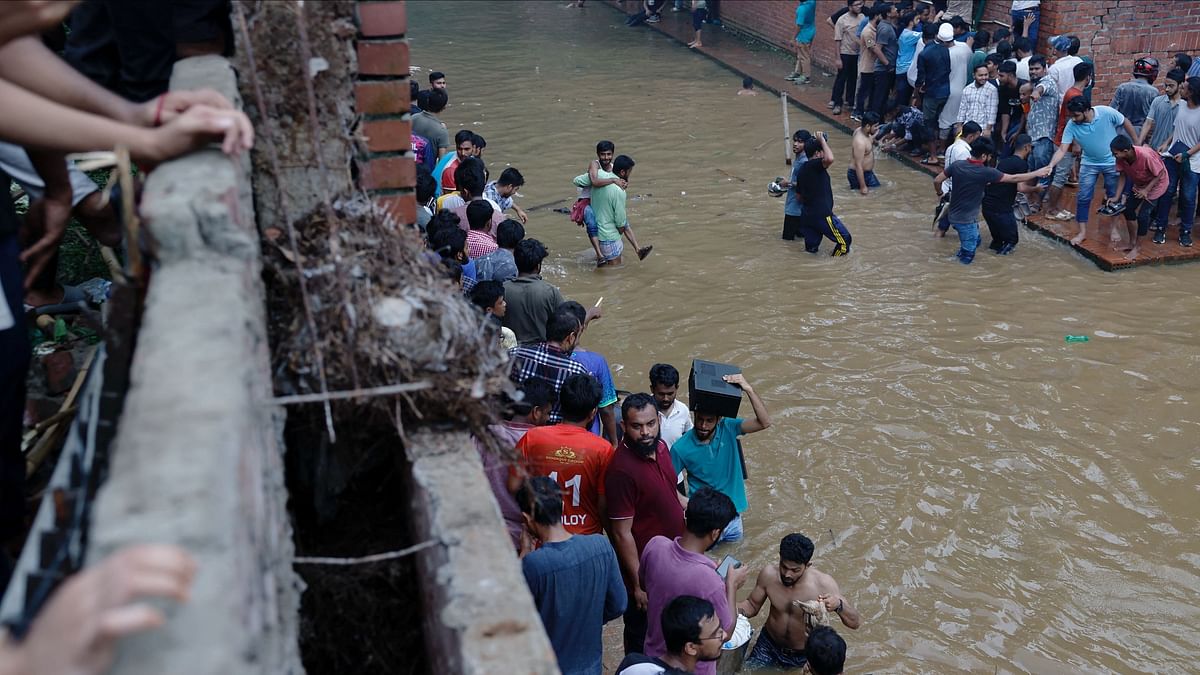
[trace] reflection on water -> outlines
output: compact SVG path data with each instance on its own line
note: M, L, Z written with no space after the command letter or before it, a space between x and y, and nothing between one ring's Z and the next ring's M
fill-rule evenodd
M529 232L552 248L546 277L586 305L603 295L606 315L585 334L583 344L608 356L619 388L644 390L649 366L663 360L685 370L693 356L741 365L769 406L776 426L745 442L751 476L745 541L728 551L755 566L775 559L779 538L791 531L804 531L818 544L816 565L834 576L865 617L859 632L844 631L854 672L1072 672L1129 671L1194 672L1200 641L1200 520L1196 319L1200 265L1107 274L1049 240L1025 232L1016 253L1003 259L983 252L969 268L953 262L957 239L930 239L931 179L885 158L876 168L886 187L866 198L851 192L843 180L850 139L832 133L836 209L855 237L847 258L806 255L800 242L781 242L782 202L766 195L765 185L785 168L779 102L773 96L735 97L740 78L652 31L626 29L621 16L600 4L569 11L563 2L457 3L409 2L413 63L448 73L451 104L443 116L452 131L467 126L486 137L488 168L494 177L510 162L526 176L522 205L570 206L572 177L583 171L601 138L635 159L629 215L641 242L656 245L651 258L599 273L592 269L585 234L549 206L530 213ZM820 121L792 110L791 128L821 129ZM1066 344L1065 334L1091 334L1090 343Z

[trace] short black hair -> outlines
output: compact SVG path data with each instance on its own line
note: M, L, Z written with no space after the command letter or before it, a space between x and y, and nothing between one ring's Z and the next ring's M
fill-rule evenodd
M581 326L585 325L586 319L586 309L579 302L572 300L565 300L556 307L554 311L567 311L573 314Z
M991 43L991 34L986 30L980 29L975 32L973 45L974 49L985 49Z
M1186 81L1189 89L1189 98L1192 103L1200 104L1200 77L1188 77Z
M472 200L466 207L466 212L469 228L472 230L487 230L490 224L491 219L495 211L491 203L485 200Z
M1190 68L1193 62L1193 58L1186 53L1179 52L1174 57L1175 68L1182 70L1185 72Z
M519 187L524 185L525 181L519 170L514 167L507 167L502 172L497 181L498 185L507 185Z
M904 27L909 25L914 22L918 15L918 13L913 11L908 11L901 15L900 20L900 26Z
M661 628L667 652L671 654L681 654L687 643L699 643L701 638L701 622L713 616L716 610L709 601L688 594L674 597L661 612Z
M1133 143L1128 137L1119 135L1110 141L1110 149L1114 151L1123 151L1133 149Z
M592 374L575 374L566 378L559 390L559 407L565 421L578 423L584 421L599 405L602 395L602 389L598 380Z
M1068 51L1067 49L1068 54L1073 56L1078 54L1081 45L1080 41L1078 37L1073 35L1067 36L1069 42Z
M613 142L608 140L602 140L597 143L596 148L597 154L604 152L615 152L615 146Z
M979 158L985 155L989 155L993 156L996 154L995 145L991 138L987 137L981 136L970 144L972 157Z
M573 312L560 306L549 317L546 324L546 339L551 342L561 342L571 334L577 332L581 328L581 324Z
M994 40L1000 41L1005 40L1011 36L1011 32L1008 27L1001 26L995 30L992 36Z
M613 173L617 174L631 170L634 168L635 164L634 160L630 157L626 155L618 155L613 162Z
M881 122L880 115L874 111L868 111L863 114L861 120L861 126L877 125Z
M936 38L939 30L938 26L932 22L926 22L922 28L922 37L927 40L932 40Z
M548 255L546 247L538 239L526 238L517 243L514 249L514 261L519 273L533 273Z
M456 166L454 173L455 186L460 194L464 191L472 197L482 196L486 182L486 177L483 163L478 157L467 157Z
M1026 133L1021 133L1016 136L1012 142L1012 149L1015 151L1021 148L1032 144L1032 139L1030 135Z
M1174 81L1177 83L1181 83L1185 81L1187 77L1186 75L1186 71L1181 68L1173 68L1166 74L1166 78Z
M453 258L460 252L466 249L466 233L459 227L442 227L428 234L430 249L437 253L443 258Z
M980 134L982 130L981 126L976 122L972 120L969 120L963 124L961 130L961 134L963 137L975 134Z
M450 258L443 258L440 262L441 266L446 278L456 283L461 283L463 276L463 269L460 263Z
M503 221L497 226L496 235L497 244L500 248L509 249L514 249L517 244L525 238L525 231L523 225L518 221L510 218Z
M1003 73L1010 73L1015 74L1017 71L1017 64L1012 61L1006 61L997 54L993 54L988 57L987 61L991 61L991 56L997 56L997 61L1001 61L998 65L998 72Z
M562 518L563 504L562 491L556 482L547 476L538 476L527 479L518 490L516 498L522 513L529 514L536 523L548 526L560 523Z
M1047 67L1047 60L1045 56L1038 54L1034 54L1030 59L1028 64L1030 67L1039 65L1043 67Z
M451 211L443 209L433 215L426 226L426 237L431 249L433 249L433 241L436 232L443 229L460 229L461 220L458 215Z
M448 95L444 89L433 89L422 92L424 99L420 106L424 110L433 113L438 113L444 110L448 103Z
M470 298L471 302L482 310L486 310L492 308L498 300L504 296L504 287L503 282L492 280L478 281L470 293Z
M426 205L432 200L437 191L437 184L429 169L422 164L417 164L416 175L416 183L415 187L417 200L420 205Z
M445 78L445 74L440 71L431 71L429 74L428 79L431 85L432 85L434 81Z
M413 103L418 103L420 95L420 89L418 84L416 80L410 80L410 101Z
M685 515L685 526L688 532L696 536L702 537L715 530L724 530L737 516L737 510L730 498L726 495L709 487L702 487L694 492L689 499Z
M627 419L631 411L637 410L641 410L647 407L653 407L657 412L657 407L654 399L649 393L635 393L628 396L623 400L621 408L622 418Z
M810 564L815 548L812 541L804 535L799 533L793 533L784 537L781 541L779 549L780 556L782 560L799 564Z
M514 415L527 415L536 407L543 407L557 403L557 396L552 386L544 380L531 378L516 387L521 396L520 401L504 396L508 412Z
M678 386L680 378L679 372L674 366L664 363L657 363L652 366L649 372L649 379L651 386Z
M1090 101L1083 95L1076 95L1066 102L1066 107L1069 113L1082 113L1092 108Z
M456 147L466 142L470 142L474 145L473 141L474 133L468 129L462 129L455 133L454 140Z
M812 136L805 140L804 147L806 156L811 159L815 153L822 150L820 138L816 136Z
M487 147L487 143L485 139L480 135L476 133L472 132L472 141L474 146L481 149Z
M744 77L742 80L742 87L745 89L751 89L753 85L753 79L749 77Z
M1073 66L1072 74L1076 82L1088 79L1094 75L1094 65L1087 62L1082 62Z
M1030 41L1027 37L1021 36L1015 38L1012 42L1014 50L1018 52L1033 52Z
M979 68L983 68L987 71L987 63L986 59L982 62L981 62L972 69L972 77Z
M809 632L804 650L808 665L814 675L840 675L844 669L846 654L846 644L843 638L831 627L822 625L814 628Z
M1007 40L1002 40L997 43L995 49L996 49L995 53L999 55L1006 60L1013 56L1013 45Z
M805 142L808 138L812 137L812 133L805 129L800 129L793 133L792 139L795 141Z

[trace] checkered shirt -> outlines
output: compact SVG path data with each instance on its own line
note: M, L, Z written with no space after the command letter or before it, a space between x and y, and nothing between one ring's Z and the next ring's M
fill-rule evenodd
M581 364L571 359L569 355L549 343L543 342L532 345L520 346L510 352L512 359L510 378L519 385L531 379L538 379L550 385L557 394L568 377L577 374L589 374L588 370ZM549 414L549 424L561 423L563 417L557 401Z
M984 86L978 88L973 82L964 88L956 121L961 124L970 121L974 121L985 129L994 125L999 102L998 89L990 82L985 82Z

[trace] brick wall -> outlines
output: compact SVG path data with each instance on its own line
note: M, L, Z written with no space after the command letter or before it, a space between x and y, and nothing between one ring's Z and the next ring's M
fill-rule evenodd
M356 2L358 33L357 45L358 75L355 87L355 109L362 119L361 134L364 138L358 162L362 187L392 213L399 223L411 224L416 222L415 164L411 141L409 65L410 61L409 46L406 39L407 19L404 0Z
M1176 51L1200 56L1200 0L1043 0L1038 52L1049 54L1046 42L1051 35L1071 33L1081 39L1081 54L1091 55L1097 66L1095 97L1096 102L1110 102L1115 87L1129 78L1133 61L1140 56L1153 56L1159 59L1165 72ZM794 0L728 0L721 5L721 17L729 26L753 35L790 52L794 52ZM816 15L817 31L813 47L813 58L817 66L833 71L838 61L836 46L826 19L845 4L844 0L817 0ZM985 0L982 19L1011 23L1009 0Z

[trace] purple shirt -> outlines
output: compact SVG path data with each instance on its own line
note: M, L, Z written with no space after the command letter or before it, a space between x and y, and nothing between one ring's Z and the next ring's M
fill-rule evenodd
M524 526L520 509L514 497L507 489L507 480L510 470L507 464L477 441L476 445L479 452L484 471L496 499L505 525L514 543L515 547L519 548L522 533ZM520 423L506 422L502 424L489 426L490 431L499 439L501 446L512 449L532 426Z
M665 640L661 628L662 611L670 601L681 595L689 595L708 600L713 606L721 625L731 632L734 626L735 617L727 599L725 582L716 571L717 565L707 556L685 550L679 543L680 537L673 540L657 535L647 543L640 557L640 572L642 584L648 595L647 628L644 651L647 656L658 657L666 654ZM697 663L696 675L716 675L716 661Z

